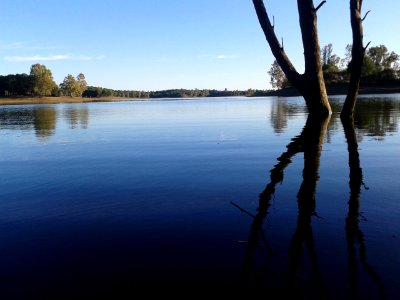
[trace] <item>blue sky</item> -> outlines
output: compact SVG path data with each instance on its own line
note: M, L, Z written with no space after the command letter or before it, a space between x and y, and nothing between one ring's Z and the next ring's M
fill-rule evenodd
M175 88L244 89L267 89L269 79L267 74L273 59L258 22L251 0L59 0L2 0L0 15L0 74L29 73L31 64L38 63L46 65L52 72L56 83L60 83L66 75L84 73L89 85L106 87L115 89L156 90ZM372 46L384 44L391 50L400 54L399 25L400 0L364 0L364 11L372 10L364 23L365 44L370 41ZM303 53L298 22L296 0L264 0L270 15L274 15L277 35L283 38L286 52L300 72L303 68ZM321 46L332 43L336 53L343 58L345 46L351 42L351 33L347 0L329 0L319 11L319 34Z

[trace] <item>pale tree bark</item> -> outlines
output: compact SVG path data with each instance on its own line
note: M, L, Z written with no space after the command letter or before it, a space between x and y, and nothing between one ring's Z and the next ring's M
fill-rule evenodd
M352 58L350 64L350 81L346 99L341 113L341 118L352 118L354 113L356 102L356 97L357 99L360 84L361 74L362 67L366 49L363 45L363 21L368 13L363 18L361 17L362 5L363 0L350 0L350 10L352 33L353 38L352 53Z
M312 0L297 0L300 25L304 51L305 65L305 70L304 74L299 74L284 51L283 45L280 44L274 31L274 26L271 22L264 4L264 0L252 0L261 26L273 54L289 81L301 94L304 97L309 113L313 115L326 116L332 113L328 99L321 64L317 25L317 10L327 1L324 1L315 8Z

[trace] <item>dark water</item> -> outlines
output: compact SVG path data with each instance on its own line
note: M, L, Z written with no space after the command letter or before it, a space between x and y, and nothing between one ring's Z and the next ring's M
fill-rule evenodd
M354 126L342 124L336 112L329 121L308 120L302 98L215 99L104 103L13 106L0 106L0 290L5 299L79 298L111 292L132 292L145 288L149 290L190 288L194 291L215 288L237 291L249 288L265 290L265 296L273 289L297 294L298 299L400 299L400 133L400 95L360 97ZM333 109L340 110L343 98L332 98Z

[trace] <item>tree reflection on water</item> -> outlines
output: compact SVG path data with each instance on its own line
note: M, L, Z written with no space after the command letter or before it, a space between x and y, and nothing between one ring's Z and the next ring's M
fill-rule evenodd
M328 131L328 123L332 128L337 128L338 119L330 123L330 118L322 119L314 119L309 116L300 135L294 137L286 147L286 151L277 158L278 163L270 170L270 181L259 196L257 214L253 215L232 202L232 204L253 218L241 272L240 284L244 288L278 289L289 297L298 297L306 299L330 299L332 296L324 280L324 273L321 269L318 262L317 249L314 242L312 219L318 217L316 209L316 192L319 179L319 169L323 143ZM360 191L364 185L358 150L357 138L353 120L342 123L348 147L349 156L348 161L350 170L349 179L349 189L348 213L345 222L345 229L347 245L348 265L348 280L347 287L349 299L357 299L360 285L357 279L357 246L358 248L358 260L364 271L373 281L380 299L386 299L385 288L379 275L367 261L367 249L364 236L359 226ZM299 153L304 153L304 165L302 175L302 182L297 194L297 223L289 245L286 271L282 274L269 270L268 266L274 258L274 253L265 231L263 227L274 197L277 185L283 182L285 169L290 165L294 156ZM255 252L260 246L264 246L265 258L263 264L262 272L256 271ZM306 287L301 286L304 280L303 268L305 259L310 263L313 280L313 284L307 283ZM394 118L382 118L382 112L375 112L375 121L380 124L380 128L391 128ZM364 111L364 115L359 115L358 124L366 124L360 116L372 116ZM361 131L370 129L360 126ZM276 122L273 124L286 124L286 122ZM280 107L277 111L286 110Z
M0 110L0 129L13 130L34 131L36 136L39 141L44 141L56 133L57 125L57 121L62 117L72 130L78 128L87 129L89 122L89 108L85 105L72 105L66 106L59 114L59 109L52 105L39 105L32 108L22 106L17 106Z
M55 133L57 117L57 113L54 107L50 106L40 106L35 108L33 114L33 122L35 130L36 135L39 140L44 140Z
M372 266L368 264L366 255L367 249L363 232L361 230L359 225L360 213L360 199L361 187L363 186L367 189L363 181L363 173L360 163L357 140L354 128L353 120L348 120L342 122L348 147L349 157L348 162L350 171L349 174L349 183L350 193L348 205L348 214L345 220L346 228L346 236L348 256L348 272L349 299L357 299L358 294L357 289L357 251L356 246L358 243L359 253L359 260L363 267L365 272L369 275L378 287L379 293L381 299L386 299L385 288L379 275Z

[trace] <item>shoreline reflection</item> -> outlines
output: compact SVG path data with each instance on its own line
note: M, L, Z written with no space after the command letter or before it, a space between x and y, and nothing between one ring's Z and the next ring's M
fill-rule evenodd
M54 107L50 106L44 106L42 107L38 107L34 109L33 120L34 127L37 138L42 141L46 139L55 134L57 118L57 112Z
M70 129L88 129L89 123L89 109L87 105L68 105L60 109L56 106L52 105L35 105L30 108L13 106L13 107L5 109L0 109L0 130L11 130L34 131L38 141L44 141L56 134L56 130L59 125L58 122L61 118L68 124Z

